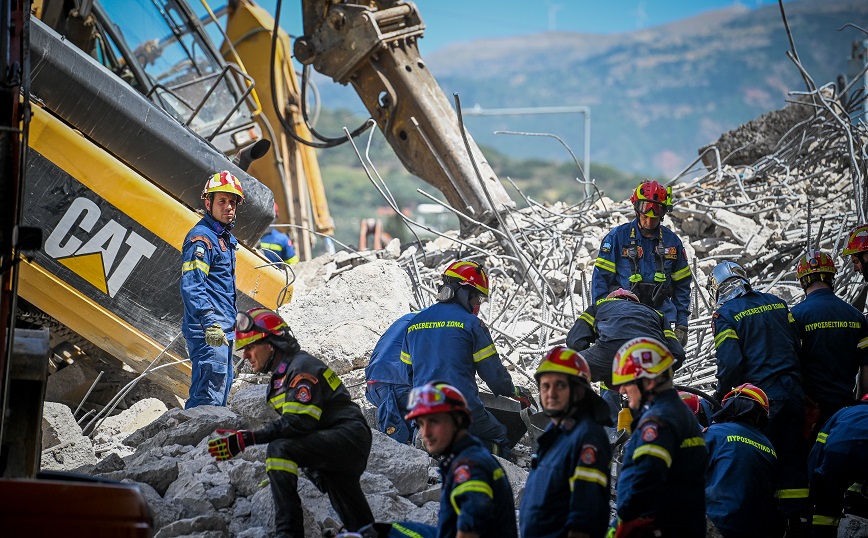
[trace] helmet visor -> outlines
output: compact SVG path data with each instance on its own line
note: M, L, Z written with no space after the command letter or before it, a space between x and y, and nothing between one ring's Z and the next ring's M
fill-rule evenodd
M635 204L636 211L643 215L658 218L664 216L667 211L667 207L662 203L654 201L644 200L638 200Z
M247 332L254 331L268 333L268 330L256 324L254 318L245 312L237 312L235 319L235 330L241 332Z
M407 407L410 412L418 406L432 406L446 403L446 397L442 390L433 385L426 385L412 389L409 395Z

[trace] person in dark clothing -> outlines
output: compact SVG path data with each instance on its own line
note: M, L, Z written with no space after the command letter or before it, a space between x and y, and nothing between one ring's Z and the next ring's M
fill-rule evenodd
M843 250L842 254L845 258L849 257L854 267L855 272L862 275L864 281L868 282L868 259L865 257L868 252L868 224L864 224L858 226L849 233L847 244Z
M256 373L273 372L266 401L281 417L257 431L234 431L218 430L219 437L209 441L209 453L219 461L231 458L241 452L248 446L267 443L266 467L275 507L275 524L278 537L304 538L303 506L298 493L298 469L306 469L313 478L317 487L328 494L330 502L346 528L353 531L372 523L374 518L360 486L360 478L366 467L372 443L371 431L358 405L352 401L349 393L339 377L323 362L303 351L284 320L274 312L265 308L254 308L236 317L236 344Z
M868 389L868 324L861 313L834 293L834 278L837 271L831 257L820 251L810 250L798 259L797 276L806 296L805 300L792 308L801 339L800 356L804 391L807 399L808 420L814 434L838 410L861 397ZM854 399L854 383L859 391Z
M767 437L761 431L768 421L769 405L768 397L758 386L745 384L732 391L724 397L722 409L712 416L712 424L702 432L709 452L709 459L706 475L706 514L724 538L748 538L758 536L770 537L781 536L782 530L775 500L777 465L775 451Z
M704 537L706 532L705 507L705 472L708 453L696 418L682 401L672 383L673 356L661 341L649 338L637 338L624 344L613 361L613 382L628 399L634 418L631 429L633 433L626 445L617 487L617 538L638 538L654 536Z
M781 509L788 520L788 532L792 534L804 532L808 525L808 498L806 461L808 445L803 435L805 398L801 383L799 356L800 341L795 321L785 302L772 294L758 292L752 289L744 269L734 262L724 261L717 265L709 278L708 287L717 308L712 317L712 330L715 340L718 384L715 395L719 400L734 387L749 382L761 388L771 400L769 420L764 432L772 443L778 457L778 497Z
M408 313L393 322L379 339L372 352L368 365L365 369L366 387L366 399L377 408L377 414L379 430L400 443L412 443L414 430L409 422L403 419L407 412L407 402L412 386L409 366L400 360L401 349L408 328L417 313Z
M544 412L552 421L538 440L538 449L532 460L532 467L526 483L520 507L520 529L522 538L568 538L601 537L605 534L609 519L609 479L612 454L608 437L603 426L611 426L607 404L590 387L591 374L587 363L578 352L558 345L548 352L535 373Z

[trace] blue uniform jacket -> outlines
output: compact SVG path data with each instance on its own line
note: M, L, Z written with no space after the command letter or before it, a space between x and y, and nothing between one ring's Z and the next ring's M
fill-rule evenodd
M810 453L808 464L809 473L816 472L821 465L828 449L839 444L848 444L855 441L868 441L868 402L860 402L854 405L841 409L827 421L818 434L816 441ZM858 477L853 476L854 480Z
M637 244L639 257L637 263L642 282L654 283L658 262L656 251L657 246L663 247L663 269L666 285L671 287L671 299L666 299L660 309L666 318L667 323L687 326L690 309L690 286L693 278L686 257L682 242L671 230L661 224L655 238L644 238L638 228L638 221L635 219L629 223L623 224L610 231L603 240L595 262L592 280L592 292L594 300L604 298L611 291L618 288L630 289L630 278L634 271L633 262L628 255L628 249L634 240Z
M625 522L642 517L654 518L656 527L663 531L664 536L705 536L705 474L708 452L696 418L674 389L658 392L654 400L634 422L633 433L625 448L623 464L617 486L617 516Z
M411 385L411 374L409 365L401 361L401 350L408 327L417 314L414 312L406 314L391 324L378 341L373 349L369 363L365 370L365 378L368 383L375 382L405 385Z
M468 433L454 443L449 454L440 461L439 470L443 481L438 518L438 538L453 538L458 531L478 533L481 538L506 538L517 537L514 502L512 489L504 470L479 440Z
M754 383L765 391L771 400L781 396L774 389L774 382L783 375L791 375L800 380L799 351L800 347L798 333L794 319L783 300L771 294L751 291L744 295L725 302L712 316L712 328L716 350L718 387L717 394L722 397L732 388L746 382Z
M228 228L206 214L187 234L182 249L182 274L180 284L180 291L184 306L184 317L182 326L185 336L202 333L204 329L217 322L226 333L229 340L235 339L232 330L235 324L236 306L235 257L237 241Z
M574 419L568 417L560 425L550 424L538 440L538 451L535 457L536 464L528 476L520 507L520 525L522 538L554 538L565 537L570 529L586 533L593 537L601 537L605 534L610 516L609 505L610 492L609 485L611 457L611 448L605 430L586 413Z
M856 309L835 295L831 289L821 288L813 291L800 303L791 309L800 334L802 347L800 354L804 390L807 396L816 402L840 406L852 401L855 379L861 367L868 364L868 325L864 316Z
M408 327L401 352L401 360L411 367L412 383L416 387L435 381L444 381L457 388L466 398L471 411L482 408L475 377L478 373L495 395L513 395L514 385L506 369L501 362L489 332L480 319L456 302L438 302L419 312Z
M298 257L294 248L288 236L284 233L274 228L270 228L268 232L260 239L259 248L277 253L281 260L290 264L298 263Z
M730 533L742 536L771 536L775 529L775 517L777 509L774 495L777 489L776 454L769 439L756 427L742 422L723 422L713 424L705 430L704 437L709 453L709 460L706 475L706 512L716 527L726 535Z

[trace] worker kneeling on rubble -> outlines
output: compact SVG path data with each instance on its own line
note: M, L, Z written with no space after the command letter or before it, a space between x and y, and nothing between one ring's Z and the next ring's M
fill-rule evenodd
M515 397L526 409L531 403L529 390L514 385L508 372L502 364L488 329L478 317L480 306L489 294L489 280L483 268L477 262L460 260L449 264L442 276L443 283L438 291L437 302L419 312L407 329L400 357L403 362L410 366L413 386L419 387L439 379L459 389L466 397L473 420L469 431L488 445L492 452L505 458L510 456L512 445L508 440L506 427L487 411L479 397L479 389L475 380L477 372L495 394Z
M586 360L578 352L558 345L548 352L535 373L544 412L552 421L538 440L538 449L532 460L532 467L526 483L520 507L520 528L522 538L571 538L602 537L606 531L609 519L611 449L608 436L603 427L612 425L607 404L590 386L591 372Z
M706 476L706 510L709 518L724 538L745 538L755 536L772 537L781 536L783 531L782 522L777 510L775 499L777 466L776 453L770 441L761 431L768 421L769 409L769 399L763 390L753 384L743 384L724 396L722 409L712 416L712 423L703 433L709 453L709 459Z
M682 345L686 344L688 331L688 319L690 312L690 287L693 279L682 242L670 229L662 225L662 219L671 209L673 204L671 187L665 187L655 181L644 181L636 188L630 199L634 207L636 218L632 221L617 227L606 235L601 244L592 277L592 295L595 301L603 298L610 292L619 288L629 289L637 295L640 301L662 312L669 328L675 323L675 332Z
M267 443L266 468L274 501L276 530L279 537L303 538L305 534L302 505L297 491L299 469L303 467L319 489L328 494L330 502L346 528L353 531L373 522L374 518L360 487L360 478L366 467L372 441L371 431L359 408L340 379L326 364L302 350L287 324L277 313L265 308L254 308L236 317L236 345L256 373L271 372L272 376L266 400L281 417L258 431L218 431L222 436L209 442L209 452L219 461L229 459L243 451L247 446Z
M673 356L661 341L650 338L637 338L624 344L613 361L613 382L628 399L634 418L631 428L634 433L627 443L617 486L617 538L633 538L651 536L704 537L706 532L705 507L705 472L708 453L698 422L674 389L672 379Z

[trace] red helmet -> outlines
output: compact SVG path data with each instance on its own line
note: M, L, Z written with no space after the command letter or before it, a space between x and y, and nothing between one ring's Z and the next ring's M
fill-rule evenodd
M634 208L638 213L651 217L662 217L672 208L672 191L671 187L665 187L656 181L645 181L638 186L631 196L630 200L633 204Z
M208 179L201 195L202 200L207 199L210 194L220 192L224 192L234 194L238 197L238 205L242 204L244 200L244 196L242 187L238 179L228 171L224 170L215 174Z
M723 399L721 404L725 404L729 399L741 397L750 399L759 404L765 411L767 416L770 408L768 396L766 394L761 388L749 383L745 383L729 392Z
M834 276L837 271L831 256L817 250L809 249L806 253L801 256L797 265L797 276L799 280L813 274L819 274L821 281L824 273Z
M850 233L847 244L842 253L843 256L848 256L862 252L868 251L868 223L857 227Z
M451 277L458 280L460 285L468 285L472 286L485 296L489 295L489 283L487 275L481 265L472 261L459 260L450 264L443 273L443 277Z
M290 329L285 321L276 313L268 308L257 307L244 312L240 312L236 314L235 337L235 349L240 350L268 336L285 336Z
M534 376L538 384L542 374L547 373L560 373L579 378L590 384L591 380L591 371L586 361L578 352L563 346L556 346L547 353L535 372Z
M698 395L688 392L679 390L678 393L681 399L687 406L695 415L699 413L700 409L700 399Z
M443 413L459 412L466 416L469 424L471 416L465 397L457 388L442 382L434 382L412 389L408 399L408 412L405 417L406 420L411 420L421 416Z
M640 301L637 295L631 291L621 288L613 291L606 296L610 299L615 298L622 298L630 300L639 303Z
M639 337L626 342L618 351L614 358L612 379L614 385L619 385L645 378L653 379L658 377L674 363L674 357L663 343L653 338Z
M278 205L275 201L274 206L274 218L275 220L278 219L279 215L279 210Z

